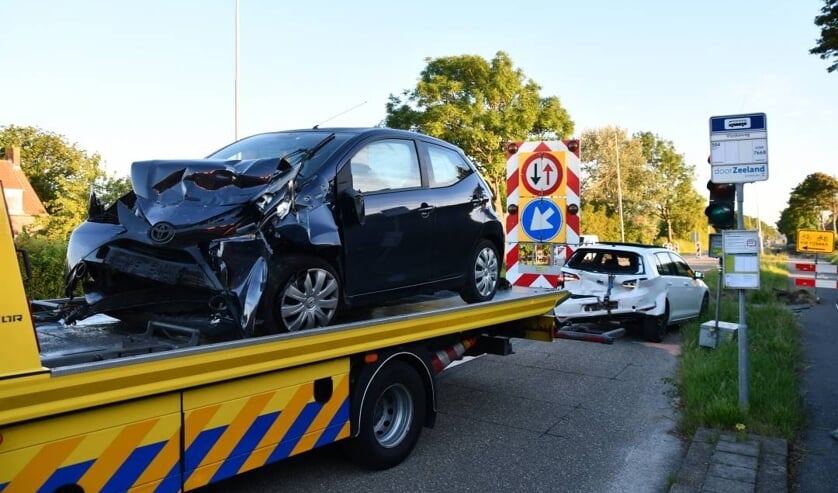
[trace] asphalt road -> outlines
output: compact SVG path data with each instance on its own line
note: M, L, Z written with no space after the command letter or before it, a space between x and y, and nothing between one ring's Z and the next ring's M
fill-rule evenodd
M439 415L434 429L424 429L416 449L404 463L387 471L370 472L359 469L342 455L340 444L319 449L204 488L202 492L287 492L302 491L429 492L450 491L663 492L677 470L684 451L675 434L675 411L668 379L673 377L680 340L678 333L670 333L663 344L651 344L629 335L610 346L574 341L541 342L513 340L516 353L505 357L486 355L449 368L439 378Z
M838 489L838 441L830 437L830 432L838 429L838 387L835 382L838 371L838 292L834 289L818 289L820 303L800 312L801 334L803 345L802 393L806 414L806 421L800 444L800 462L796 470L796 476L793 480L794 491L809 493L834 492Z

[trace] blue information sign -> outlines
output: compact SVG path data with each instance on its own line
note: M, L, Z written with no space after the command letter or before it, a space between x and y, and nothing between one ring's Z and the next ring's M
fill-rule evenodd
M543 242L547 242L557 236L560 231L563 224L563 216L557 205L551 201L546 200L535 200L528 203L523 209L521 216L521 225L525 233L531 238L536 241Z

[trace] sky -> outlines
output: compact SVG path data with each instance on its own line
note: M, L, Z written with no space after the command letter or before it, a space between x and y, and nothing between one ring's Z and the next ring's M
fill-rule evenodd
M427 58L473 54L489 59L503 50L526 76L541 86L541 96L557 96L575 123L575 137L587 130L615 124L631 133L647 130L672 143L696 171L696 190L707 196L710 117L764 112L767 119L769 179L744 186L745 213L773 225L787 204L789 192L812 172L838 173L835 152L838 111L838 72L827 73L828 62L808 53L821 34L813 21L824 0L706 0L698 2L663 0L540 1L518 2L435 0L412 2L357 0L353 2L289 2L266 0L239 0L238 138L261 132L315 126L374 126L385 119L387 96L414 88ZM236 139L236 0L0 0L2 75L0 79L0 125L35 126L61 135L89 153L99 153L109 172L124 177L134 160L203 157Z

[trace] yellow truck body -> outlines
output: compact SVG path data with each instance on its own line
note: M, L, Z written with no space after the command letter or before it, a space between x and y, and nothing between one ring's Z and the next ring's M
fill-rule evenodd
M44 364L22 279L4 200L0 200L0 265L3 275L0 298L0 493L44 491L186 491L346 438L362 439L370 424L361 420L374 400L375 378L394 378L412 367L425 390L413 396L420 402L427 398L430 415L433 411L433 371L429 359L448 342L507 334L550 340L553 332L552 318L543 316L568 295L559 291L516 288L502 293L493 301L468 306L449 298L431 304L421 302L401 312L389 307L369 320L300 332L215 343L75 364L52 366Z

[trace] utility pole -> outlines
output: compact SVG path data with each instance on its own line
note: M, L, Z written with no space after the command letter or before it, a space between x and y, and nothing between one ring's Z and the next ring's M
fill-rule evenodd
M239 54L239 0L235 0L235 53L234 96L234 139L236 142L239 138Z
M625 242L623 209L622 196L621 177L619 153L619 148L617 131L615 129L615 145L616 159L617 181L618 203L618 209L620 224L621 242Z

